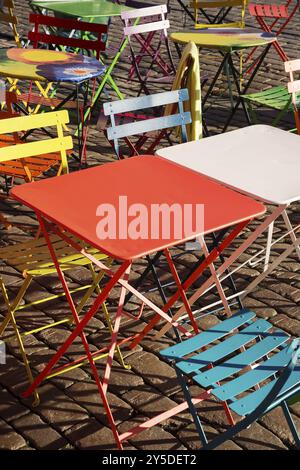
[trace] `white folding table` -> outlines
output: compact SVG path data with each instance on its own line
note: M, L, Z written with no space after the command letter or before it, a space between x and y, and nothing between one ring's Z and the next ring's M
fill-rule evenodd
M203 174L262 202L272 205L271 211L245 241L243 247L249 246L268 228L268 235L266 248L250 258L248 262L254 264L253 260L265 252L264 258L264 271L253 280L242 293L243 297L252 290L285 259L295 250L300 260L300 239L296 234L299 230L300 226L293 227L288 216L286 209L292 203L300 200L300 136L266 125L254 125L226 133L158 150L157 155ZM291 244L270 264L269 259L272 246L287 235L291 238ZM282 215L287 231L280 238L273 241L274 222ZM194 293L190 301L195 302L212 283L208 282ZM225 268L230 267L237 257L230 256L226 261ZM218 272L219 276L225 272L224 263ZM176 314L177 319L183 312L183 307Z

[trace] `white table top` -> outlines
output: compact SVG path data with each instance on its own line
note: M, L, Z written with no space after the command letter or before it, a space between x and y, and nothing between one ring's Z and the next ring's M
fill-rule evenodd
M155 154L206 175L246 194L266 202L276 204L288 204L300 200L300 136L266 125L254 125L227 133L158 150Z

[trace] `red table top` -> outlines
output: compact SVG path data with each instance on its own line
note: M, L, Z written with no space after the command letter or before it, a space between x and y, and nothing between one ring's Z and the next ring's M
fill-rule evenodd
M13 197L77 236L81 239L116 259L131 260L192 239L196 236L207 234L263 214L265 210L264 205L252 199L211 180L205 176L156 156L141 156L106 164L77 172L15 187L10 191ZM119 196L127 196L128 206L135 203L143 204L150 211L153 204L183 204L204 204L204 223L201 231L193 231L193 227L178 240L171 225L170 237L160 235L157 239L149 237L145 239L120 238L118 231L115 238L98 239L96 228L100 218L95 212L100 204L111 204L115 207L119 208ZM135 217L128 215L128 223Z

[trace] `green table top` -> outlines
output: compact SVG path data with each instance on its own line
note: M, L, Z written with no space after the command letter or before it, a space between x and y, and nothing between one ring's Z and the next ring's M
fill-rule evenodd
M41 8L61 14L83 18L98 18L116 16L120 16L122 11L131 10L132 8L105 0L72 0L60 1L56 0L48 1L39 0L30 2L33 7Z
M177 43L186 44L190 41L194 42L198 47L229 51L240 50L246 48L266 45L277 40L275 34L263 32L253 28L206 28L204 29L171 33L170 37L172 41Z

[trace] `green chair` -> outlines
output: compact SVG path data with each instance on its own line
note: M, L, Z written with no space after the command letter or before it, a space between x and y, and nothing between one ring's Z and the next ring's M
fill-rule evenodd
M258 124L257 108L263 107L274 110L278 112L273 120L271 124L276 127L282 119L290 112L293 112L294 108L292 101L292 96L288 89L284 84L279 86L273 87L259 92L243 95L243 99L248 111L250 119L252 124ZM296 92L296 102L300 104L300 92ZM297 129L293 129L290 131L294 131Z

